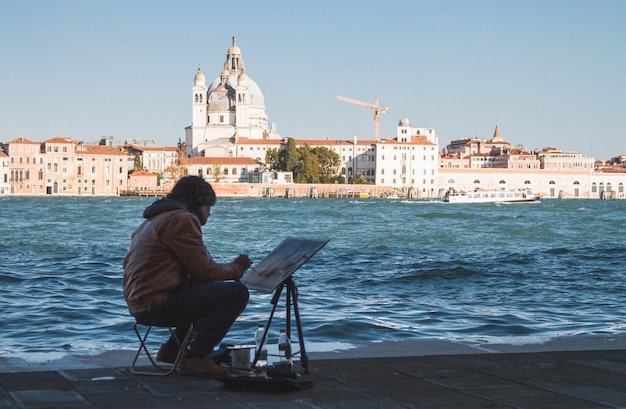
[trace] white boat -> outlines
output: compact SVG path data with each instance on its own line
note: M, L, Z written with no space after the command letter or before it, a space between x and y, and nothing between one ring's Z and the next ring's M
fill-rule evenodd
M458 191L451 188L443 197L443 202L454 203L525 203L538 202L540 198L539 196L533 194L530 189L502 190L477 190L472 192Z

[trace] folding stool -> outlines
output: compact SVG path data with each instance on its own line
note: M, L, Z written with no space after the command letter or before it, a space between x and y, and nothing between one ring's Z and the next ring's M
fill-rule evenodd
M157 363L157 362L148 349L146 343L149 334L153 326L152 325L135 322L133 328L140 343L140 345L137 351L130 367L130 372L139 375L165 376L169 375L175 370L183 355L191 336L193 329L193 324L189 324L189 327L183 340L179 340L175 334L174 327L167 327L169 330L172 337L176 342L179 349L177 356L173 364L162 365ZM153 366L157 370L145 371L139 370L136 368L136 364L143 351L148 358ZM147 329L143 335L139 332L138 325L145 326Z

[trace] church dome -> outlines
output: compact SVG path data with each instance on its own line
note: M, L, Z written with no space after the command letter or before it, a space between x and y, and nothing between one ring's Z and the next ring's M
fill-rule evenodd
M234 109L235 94L233 89L230 87L225 85L221 85L209 92L208 99L208 112L224 112L229 111Z
M264 96L255 81L246 74L243 76L244 82L240 84L239 82L240 74L230 74L228 82L229 86L235 87L239 85L246 87L250 96L250 104L254 106L264 107ZM221 77L217 77L209 87L208 91L209 95L209 99L212 92L220 87L221 81Z
M406 118L402 118L399 122L399 126L406 127L410 126L409 120Z

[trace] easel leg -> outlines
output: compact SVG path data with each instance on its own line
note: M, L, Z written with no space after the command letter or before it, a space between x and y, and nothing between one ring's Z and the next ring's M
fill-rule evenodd
M306 352L301 322L298 305L298 291L294 281L290 276L287 282L288 292L291 296L292 306L293 304L294 313L298 335L298 339L300 347L301 357L301 364L305 374L309 374L309 368L308 357ZM287 308L288 312L290 308L288 303Z
M270 315L266 324L262 342L260 344L255 352L255 356L253 361L251 365L254 369L258 361L265 342L266 342L272 320L282 291L285 285L284 283L279 286L272 298L271 302L273 305Z

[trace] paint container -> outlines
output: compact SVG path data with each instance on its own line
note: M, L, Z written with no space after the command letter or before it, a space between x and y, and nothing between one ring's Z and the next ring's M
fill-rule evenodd
M229 347L231 357L231 367L239 369L249 369L251 364L251 352L254 348L254 346L246 345L240 345L236 346Z

